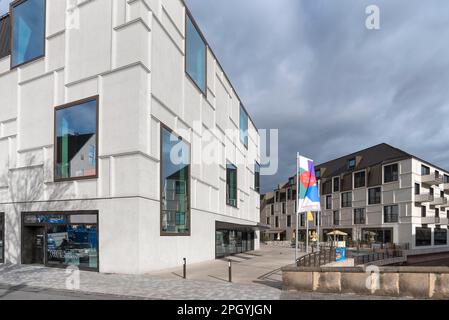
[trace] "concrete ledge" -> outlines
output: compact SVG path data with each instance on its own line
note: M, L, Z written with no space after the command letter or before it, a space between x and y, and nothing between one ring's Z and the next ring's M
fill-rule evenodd
M350 293L364 295L388 296L421 298L445 299L449 299L449 267L379 267L375 266L365 267L298 267L292 265L282 268L284 289L288 290L307 291L325 293Z

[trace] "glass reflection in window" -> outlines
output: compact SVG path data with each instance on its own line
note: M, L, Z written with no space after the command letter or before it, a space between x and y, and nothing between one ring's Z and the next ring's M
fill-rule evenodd
M162 128L162 157L161 161L162 169L162 233L171 234L188 234L190 226L189 191L190 159L190 146L180 138L175 135L165 128Z
M44 55L45 27L45 0L25 0L12 6L12 15L13 19L12 32L13 37L12 42L12 48L11 65L14 67L22 64Z
M199 32L196 28L190 17L187 14L186 19L186 72L196 84L199 88L205 95L206 92L206 45L201 36Z
M97 128L97 100L95 99L73 106L60 108L56 112L56 166L55 179L65 179L96 176Z
M76 266L81 268L94 269L98 269L98 250L97 229L97 225L52 225L48 227L47 234L47 263L51 266Z
M227 163L226 186L226 194L227 204L231 206L237 207L237 167L230 163Z

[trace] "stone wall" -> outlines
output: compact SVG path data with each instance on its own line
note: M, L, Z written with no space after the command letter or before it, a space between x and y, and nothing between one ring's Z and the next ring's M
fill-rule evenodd
M363 267L348 267L344 268L328 267L315 268L289 266L282 268L283 286L283 290L288 290L331 293L350 293L362 295L390 296L403 297L410 297L422 299L430 298L435 299L449 299L449 267L379 267L375 266Z

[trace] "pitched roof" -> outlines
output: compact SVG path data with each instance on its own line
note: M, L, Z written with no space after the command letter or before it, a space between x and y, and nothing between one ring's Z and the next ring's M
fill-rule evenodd
M413 156L403 151L385 143L383 143L378 145L362 150L344 156L321 164L316 166L316 169L326 169L322 173L322 178L337 176L348 171L347 166L348 161L353 159L357 161L356 170L358 170L373 166L381 163L384 164L409 158L412 158Z

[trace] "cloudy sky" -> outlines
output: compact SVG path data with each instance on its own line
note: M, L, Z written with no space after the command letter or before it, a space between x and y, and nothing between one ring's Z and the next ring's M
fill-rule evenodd
M275 0L187 0L188 5L258 127L280 129L280 162L278 175L262 178L263 191L268 191L294 174L296 151L320 163L383 142L385 142L449 169L449 0L424 1L420 0ZM380 30L368 30L365 25L367 6L373 4L380 8Z

